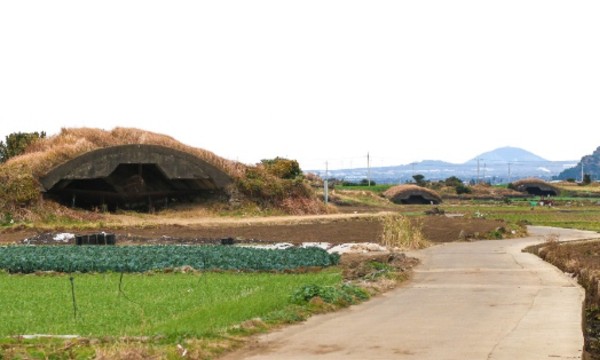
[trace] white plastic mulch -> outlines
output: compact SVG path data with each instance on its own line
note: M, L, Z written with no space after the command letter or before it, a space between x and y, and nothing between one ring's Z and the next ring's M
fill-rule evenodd
M56 234L53 238L54 241L58 241L67 242L70 240L75 238L75 235L71 233L58 233L60 234Z
M306 248L309 247L317 247L326 250L330 253L337 253L341 254L348 253L359 253L382 252L388 252L387 248L376 243L365 242L363 243L346 243L333 246L329 243L325 242L304 242L300 247ZM242 245L245 246L266 249L286 249L295 246L290 243L275 243L277 244L259 245Z
M387 252L388 250L387 248L376 243L364 242L366 243L350 243L340 244L333 247L327 250L330 254L336 252L340 254L347 253L359 253L382 252Z

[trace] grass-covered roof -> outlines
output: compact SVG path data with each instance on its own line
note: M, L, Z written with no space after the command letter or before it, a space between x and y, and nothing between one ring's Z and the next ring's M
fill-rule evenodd
M392 187L383 193L386 198L395 203L407 203L413 201L410 199L415 199L422 198L426 202L432 202L436 204L441 203L442 199L438 193L433 190L423 187L417 185L409 184L405 184L403 185L399 185Z

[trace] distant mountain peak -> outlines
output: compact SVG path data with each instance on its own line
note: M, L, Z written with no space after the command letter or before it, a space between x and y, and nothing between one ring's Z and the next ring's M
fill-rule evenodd
M491 151L483 153L472 159L466 162L468 163L477 162L478 159L485 162L530 162L534 161L539 162L543 162L548 161L541 157L521 148L507 146L505 147L501 147Z

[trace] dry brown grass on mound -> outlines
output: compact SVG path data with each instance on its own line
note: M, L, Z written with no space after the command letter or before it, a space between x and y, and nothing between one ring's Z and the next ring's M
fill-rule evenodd
M525 178L517 181L513 182L513 184L515 187L523 185L529 185L533 184L538 185L546 185L550 186L547 182L541 179L537 178Z
M408 199L412 195L421 196L429 200L434 200L438 202L442 202L442 199L438 193L430 189L415 185L409 184L405 184L403 185L399 185L392 187L383 193L384 196L392 201L399 199Z
M112 146L132 144L160 145L191 154L222 170L233 177L239 177L243 176L245 166L220 157L209 151L185 145L168 136L134 128L122 128L118 127L110 131L91 128L63 128L59 134L48 138L37 141L28 148L26 154L9 160L7 164L22 164L30 169L35 176L41 176L47 173L51 169L84 153L97 149Z
M335 207L326 205L315 197L291 197L282 200L279 206L286 214L295 215L311 215L322 214L335 213L338 211Z
M222 158L209 151L185 145L168 136L133 128L116 128L110 131L91 128L63 128L59 134L34 142L23 155L15 157L0 166L0 215L5 212L18 219L34 219L33 213L27 216L20 216L24 210L40 209L44 206L41 200L38 178L45 175L52 169L87 152L112 146L135 144L158 145L188 153L214 166L234 178L235 185L248 200L264 208L279 209L291 214L313 214L329 212L304 182L277 178L266 171Z
M104 147L131 144L144 144L165 146L194 155L220 169L234 178L238 179L244 176L246 167L241 164L221 158L208 151L187 146L167 136L137 129L117 128L111 131L87 128L62 129L60 133L51 137L35 141L27 150L25 154L10 159L5 163L0 165L0 215L7 217L13 216L17 219L34 219L34 209L40 210L44 204L40 202L41 198L38 178L46 174L53 168L86 152ZM32 212L27 216L21 216L21 212Z

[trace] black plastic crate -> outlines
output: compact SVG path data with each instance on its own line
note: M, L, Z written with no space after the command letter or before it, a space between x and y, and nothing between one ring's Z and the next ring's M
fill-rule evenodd
M76 245L116 245L116 238L115 234L105 233L98 233L94 234L78 235L75 237Z

